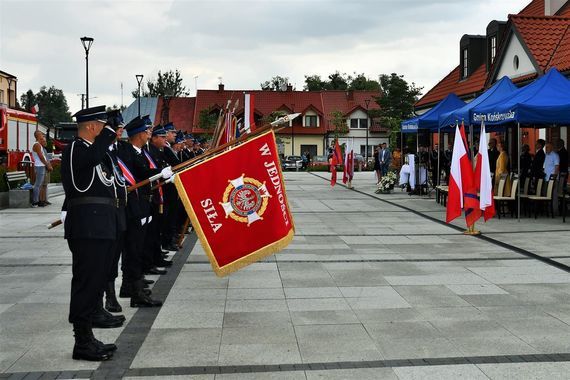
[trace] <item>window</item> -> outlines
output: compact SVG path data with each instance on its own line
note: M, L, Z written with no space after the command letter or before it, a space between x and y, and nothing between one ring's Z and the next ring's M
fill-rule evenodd
M2 90L0 90L0 103L4 103L4 91Z
M304 126L307 127L316 127L318 126L317 121L317 115L306 115L305 118L305 122Z
M357 118L352 118L354 119L350 119L350 128L353 129L364 129L368 128L368 119L362 118L361 119Z
M468 51L469 50L465 49L463 51L463 78L467 78L468 74Z
M497 39L496 37L492 37L490 43L491 41L491 47L490 45L491 52L490 50L491 55L491 59L490 63L493 63L496 57L497 43Z
M519 65L519 59L518 55L515 55L513 59L513 66L516 72L517 69L518 71Z

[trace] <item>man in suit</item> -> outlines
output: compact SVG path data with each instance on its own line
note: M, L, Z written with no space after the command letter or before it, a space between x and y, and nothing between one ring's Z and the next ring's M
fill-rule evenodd
M173 252L178 250L176 234L178 233L177 228L177 222L179 218L179 213L184 211L180 211L179 206L181 204L179 200L178 194L173 184L164 187L164 192L165 204L163 217L164 221L161 228L161 245L163 249ZM175 144L176 136L176 131L173 123L166 123L163 127L166 132L167 132L165 145L163 149L164 155L164 159L169 166L173 167L181 163L177 155L172 146Z
M127 207L127 217L128 221L123 256L123 282L121 288L120 297L131 297L130 307L150 307L161 306L163 302L154 300L150 296L150 291L144 289L143 264L143 259L145 236L149 222L152 222L151 211L151 185L147 184L129 193ZM149 127L143 119L136 117L125 127L130 142L118 151L118 156L122 162L123 172L126 178L131 178L130 182L139 182L151 177L162 178L170 178L172 172L169 167L161 170L157 168L151 168L148 160L143 152L143 148L148 141L151 134ZM157 269L156 275L166 273Z
M388 172L389 167L391 163L392 157L390 150L388 148L386 143L382 143L382 149L379 155L380 164L381 168L381 172L382 176L385 176Z
M108 262L112 256L113 248L117 238L117 199L112 165L107 154L109 146L116 138L116 125L108 122L104 106L83 109L75 114L78 126L76 139L66 147L62 155L61 170L62 182L66 197L64 203L62 214L65 238L72 253L72 273L69 321L73 326L75 341L72 358L76 360L103 361L111 358L117 347L113 344L104 344L95 338L92 331L92 318L101 299L107 276Z
M488 150L489 164L491 173L495 173L496 172L496 168L497 160L499 156L500 152L498 150L496 146L497 145L497 141L494 137L489 140L488 146Z
M565 147L565 143L563 139L558 139L557 144L557 151L559 156L560 164L559 168L560 173L568 173L568 152L566 148Z
M148 224L145 240L145 251L143 267L146 273L156 272L157 267L168 267L172 266L172 262L164 259L161 245L160 226L164 221L163 217L164 211L164 189L166 183L152 191L151 214L151 220ZM145 153L151 167L162 169L169 167L164 158L163 150L166 143L166 131L160 126L153 128L150 142L148 145L148 149Z
M531 169L531 176L533 179L533 188L536 189L538 179L544 178L544 173L545 151L544 153L545 140L539 138L536 142L536 152L532 162Z

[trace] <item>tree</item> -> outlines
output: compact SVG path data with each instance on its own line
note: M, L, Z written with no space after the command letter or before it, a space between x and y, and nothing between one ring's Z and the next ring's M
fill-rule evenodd
M20 99L21 105L24 110L28 112L31 112L33 106L37 104L36 96L35 96L34 92L30 89L24 94L22 94Z
M288 85L289 85L289 77L274 76L269 80L262 83L260 83L260 86L263 91L284 91L286 90Z
M349 87L350 90L378 91L380 90L380 85L378 81L369 79L364 75L364 73L356 75L350 82Z
M321 79L320 75L311 75L309 76L305 75L305 83L304 90L307 91L320 91L325 90L325 89L327 82Z
M326 90L344 90L348 89L349 82L351 81L351 77L346 75L346 73L341 74L337 71L335 73L331 74L328 76L329 80L325 87Z
M409 118L413 115L414 105L417 101L423 87L416 87L415 83L408 84L403 75L393 73L390 75L382 74L380 77L381 90L380 91L380 96L375 99L380 108L379 114L382 124L390 129L391 133L390 140L393 146L396 142L396 137L399 131L402 120Z
M348 133L349 130L346 118L342 111L337 110L330 112L330 122L334 127L333 131L333 135L335 139L339 139L339 135Z
M37 94L34 94L31 89L21 96L22 107L29 112L34 105L39 105L38 120L39 122L49 128L54 128L59 122L68 122L72 120L68 105L63 91L52 86L48 88L46 86L42 86Z
M337 71L328 76L328 80L323 80L318 74L310 75L305 75L305 83L304 90L309 91L341 90L356 90L379 91L380 85L378 81L368 79L364 74L358 74L354 73L354 77Z
M159 69L157 80L151 79L147 80L146 85L141 84L141 97L149 97L172 96L170 97L188 96L189 92L182 84L183 80L181 74L178 69L174 71L170 70L163 73ZM134 98L138 98L138 88L132 91L132 95Z
M210 130L215 128L217 124L218 120L218 115L215 115L217 114L212 111L214 111L212 107L208 107L207 109L202 109L199 113L198 129L199 128L205 130Z

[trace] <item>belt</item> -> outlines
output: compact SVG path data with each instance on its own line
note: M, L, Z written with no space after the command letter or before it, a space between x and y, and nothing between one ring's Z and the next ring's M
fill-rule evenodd
M69 200L68 205L70 207L81 205L92 204L99 204L108 205L113 207L117 207L117 203L115 199L106 197L80 197L82 198L77 198Z

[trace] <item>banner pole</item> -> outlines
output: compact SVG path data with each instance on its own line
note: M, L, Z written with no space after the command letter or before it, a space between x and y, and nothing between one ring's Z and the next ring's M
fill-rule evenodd
M518 178L519 182L517 191L518 195L517 204L517 215L518 221L520 224L521 200L521 184L522 186L521 179L521 172L520 168L521 164L521 155L522 139L520 127L520 122L517 123L518 143L518 165L517 163Z

